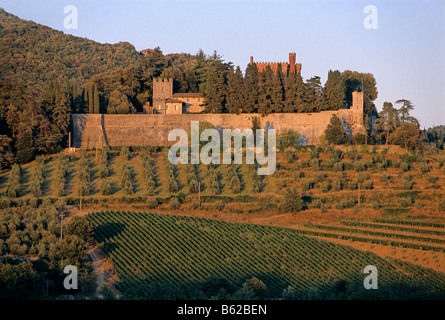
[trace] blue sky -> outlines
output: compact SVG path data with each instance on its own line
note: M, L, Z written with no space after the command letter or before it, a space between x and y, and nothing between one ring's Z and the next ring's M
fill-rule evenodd
M341 0L337 1L317 0L308 1L276 0L119 0L0 0L0 7L15 15L74 35L88 38L103 43L130 42L139 50L159 46L165 54L181 52L195 53L201 48L210 55L215 49L226 60L240 66L244 70L252 54L255 61L288 61L288 52L296 52L298 62L302 63L302 74L305 80L317 74L325 82L329 70L354 70L373 73L376 79L379 95L375 103L380 111L384 101L394 102L399 99L410 99L415 106L413 113L420 121L423 128L445 123L445 0L389 0L381 1ZM78 30L68 30L64 29L64 9L65 5L75 5L78 9ZM367 15L363 12L366 5L374 5L377 9L377 29L364 29L363 22Z

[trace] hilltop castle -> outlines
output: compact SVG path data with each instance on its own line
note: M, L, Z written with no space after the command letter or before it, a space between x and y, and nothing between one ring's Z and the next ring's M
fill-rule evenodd
M265 70L267 66L270 66L275 76L277 73L279 64L281 66L281 70L285 77L286 77L290 74L297 74L297 75L301 74L301 70L302 66L301 63L296 63L296 53L289 53L289 62L254 62L253 57L252 55L250 58L250 64L251 64L255 63L259 72L261 72Z

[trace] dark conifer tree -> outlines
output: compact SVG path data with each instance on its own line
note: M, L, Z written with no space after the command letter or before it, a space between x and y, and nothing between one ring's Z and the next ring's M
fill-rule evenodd
M273 73L270 67L271 66L267 66L265 70L259 73L259 85L258 108L258 112L264 116L270 114L271 112L273 102L272 99L272 89Z
M277 113L283 112L285 96L284 77L284 75L281 68L281 64L278 64L277 73L272 78L271 84L272 86L271 90L272 110L270 111Z
M249 64L246 69L245 74L242 91L243 93L243 102L244 100L243 112L248 113L256 113L258 110L258 72L256 64Z
M94 99L93 103L94 107L93 106L95 115L100 113L100 103L99 94L96 83L94 86L93 93L94 91Z
M204 94L205 98L204 103L208 112L216 113L220 113L225 111L226 94L226 86L224 77L223 73L215 68L209 69Z
M231 69L228 74L227 85L227 96L226 107L229 113L234 113L238 114L242 111L243 107L243 96L242 92L243 84L243 76L240 67L237 67L236 70Z
M19 129L17 135L16 150L17 148L17 159L19 163L25 163L29 162L33 158L34 152L32 130L31 126L23 122L19 125Z
M284 105L283 112L291 113L292 112L302 112L303 104L304 84L301 75L297 75L292 73L287 77L286 90L286 99Z
M326 104L324 109L323 106L321 110L337 110L341 108L345 102L345 95L346 85L342 75L338 70L335 71L329 70L327 80L325 84L326 98Z

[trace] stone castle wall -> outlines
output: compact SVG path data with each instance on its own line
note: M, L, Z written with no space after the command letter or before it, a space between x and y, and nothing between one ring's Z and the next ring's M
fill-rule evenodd
M73 114L73 147L90 149L99 148L106 144L110 146L120 146L124 145L133 146L149 145L160 146L170 145L175 142L168 142L168 135L171 130L177 128L188 130L192 121L206 121L222 129L241 129L252 128L252 118L259 117L263 129L273 128L277 130L277 134L284 130L289 129L295 130L301 134L301 144L318 145L320 137L324 132L331 118L335 114L341 119L348 134L363 132L363 108L353 108L347 109L342 109L335 111L324 111L317 113L285 113L271 114L265 117L255 114L137 114L129 115Z

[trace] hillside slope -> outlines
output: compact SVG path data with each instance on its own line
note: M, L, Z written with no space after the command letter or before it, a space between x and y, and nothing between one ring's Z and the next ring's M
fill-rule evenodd
M27 85L31 87L55 80L82 80L89 79L92 75L111 70L124 68L134 63L143 57L129 42L121 42L117 44L102 44L91 40L70 35L33 22L21 19L0 8L0 81L15 82L21 80Z

